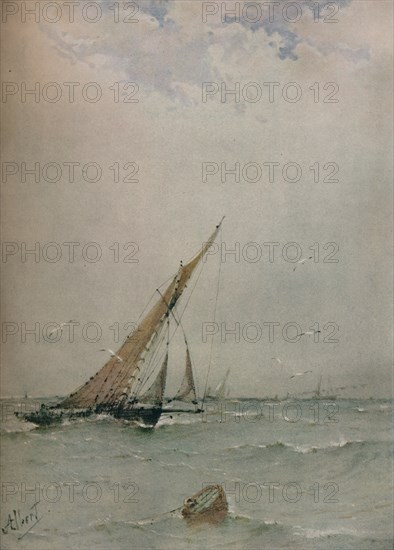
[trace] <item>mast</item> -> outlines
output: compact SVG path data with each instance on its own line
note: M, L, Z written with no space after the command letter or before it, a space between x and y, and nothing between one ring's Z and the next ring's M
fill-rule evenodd
M320 393L322 380L322 376L321 374L319 380L318 385L316 391L316 397L320 397Z
M200 250L186 265L182 265L161 296L137 327L135 334L131 333L116 353L116 357L111 357L103 367L83 385L61 402L60 406L66 408L99 406L103 409L111 409L120 405L124 402L126 396L130 394L133 387L137 382L141 382L141 373L146 360L155 348L160 339L161 334L170 313L180 299L187 284L201 260L217 237L223 218L205 244L204 242Z

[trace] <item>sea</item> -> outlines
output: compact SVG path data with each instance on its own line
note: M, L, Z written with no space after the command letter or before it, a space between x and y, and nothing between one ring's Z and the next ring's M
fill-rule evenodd
M145 549L322 549L389 550L393 548L392 405L389 400L273 400L239 399L206 402L203 414L164 413L155 428L148 429L106 416L68 421L53 427L41 428L17 418L13 413L34 410L42 399L2 399L1 433L2 437L1 467L2 475L1 546L4 550L106 549L116 550ZM230 512L222 523L188 524L179 511L185 499L210 484L221 484L226 493Z

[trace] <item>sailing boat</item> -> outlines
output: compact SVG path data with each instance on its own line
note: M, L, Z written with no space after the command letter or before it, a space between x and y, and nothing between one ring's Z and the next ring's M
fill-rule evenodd
M185 289L194 272L217 237L224 217L195 256L186 265L181 264L177 272L163 292L157 289L158 299L139 324L135 333L129 335L119 349L95 375L59 403L51 407L42 406L38 412L21 415L24 419L40 425L49 425L67 418L87 417L93 414L107 413L117 418L135 422L145 426L152 427L157 423L162 413L169 358L169 347L172 337L180 324L174 309L180 302ZM190 401L197 406L197 394L194 380L189 347L184 333L186 348L186 357L185 374L175 398L182 401ZM175 320L175 329L171 336L171 326ZM202 412L201 408L194 412Z
M230 390L227 386L227 380L230 372L230 368L228 368L226 373L224 377L219 383L216 387L212 393L212 391L211 387L209 387L207 392L207 396L209 399L218 400L222 400L229 396Z
M313 397L315 399L323 399L327 400L328 399L333 400L337 399L337 396L333 394L329 394L334 392L326 391L322 391L321 388L322 380L323 376L321 375L320 375L317 387Z
M223 380L219 383L215 389L215 397L218 399L223 399L227 396L228 396L229 391L226 386L228 377L230 372L230 368L229 367L223 379Z

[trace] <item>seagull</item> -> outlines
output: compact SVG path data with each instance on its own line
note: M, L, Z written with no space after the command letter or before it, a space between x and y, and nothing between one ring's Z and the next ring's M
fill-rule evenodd
M302 265L303 264L308 260L313 259L313 256L307 258L303 258L296 263L293 269L293 273L296 269L298 264Z
M275 361L279 364L282 365L282 361L279 359L281 358L275 357L270 358Z
M308 373L310 373L313 371L311 370L307 370L307 371L296 373L289 378L290 379L292 379L299 376L303 376Z
M63 327L69 324L70 323L74 322L73 320L69 320L69 321L61 323L60 323L58 327L50 331L48 335L49 337L58 332L59 330L62 331Z
M123 359L112 350L110 349L101 349L98 351L102 351L109 352L112 358L113 357L114 357L119 361L123 362Z
M272 357L271 360L271 367L278 366L276 367L280 367L280 371L282 374L284 365L282 361L279 357ZM275 364L274 362L275 360Z

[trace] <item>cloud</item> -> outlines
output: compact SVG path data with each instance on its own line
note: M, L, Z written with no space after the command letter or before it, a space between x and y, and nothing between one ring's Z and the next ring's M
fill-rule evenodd
M299 22L292 23L278 13L272 23L266 16L260 21L230 18L223 23L220 16L211 17L204 24L201 15L201 3L156 1L139 2L138 23L132 24L119 23L114 25L114 14L107 3L103 2L103 17L96 25L80 21L68 26L43 24L42 29L52 41L59 55L67 57L71 63L86 63L91 67L121 73L120 78L136 81L148 91L162 93L174 100L189 104L198 101L202 81L233 81L243 77L246 82L260 72L270 70L278 62L304 62L305 48L299 48L301 44L308 47L308 56L326 57L333 55L345 62L354 64L370 58L369 47L365 44L350 45L344 40L337 42L336 37L338 24L330 25L314 22L310 5L306 0L298 4L302 10L302 17ZM352 0L339 0L336 4L342 9L347 8ZM326 2L320 1L321 10L325 17ZM241 14L243 8L254 3L241 1ZM251 67L250 61L253 57L253 63L260 62L260 67ZM327 27L331 27L331 34L327 36ZM323 34L319 36L320 28Z

